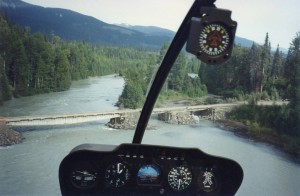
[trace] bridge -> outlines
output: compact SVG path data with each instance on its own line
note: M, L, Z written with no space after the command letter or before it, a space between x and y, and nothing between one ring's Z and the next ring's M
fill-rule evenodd
M7 125L16 126L35 126L52 125L56 125L73 124L100 120L107 119L115 118L128 115L128 114L133 113L141 112L141 109L137 109L133 110L119 110L106 112L92 113L69 114L61 115L37 116L12 117L8 117L4 119ZM239 104L213 104L211 105L207 105L185 106L178 107L160 108L155 108L151 114L157 114L169 112L194 112L212 109L215 110L229 108Z

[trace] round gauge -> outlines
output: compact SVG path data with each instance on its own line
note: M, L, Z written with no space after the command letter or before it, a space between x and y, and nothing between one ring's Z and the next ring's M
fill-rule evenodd
M172 168L168 174L168 182L171 188L175 190L176 191L180 191L184 190L191 184L192 180L192 174L189 168L188 168L184 166L178 166L180 167L176 167Z
M77 169L71 172L71 181L74 186L78 188L88 189L89 188L93 187L96 183L98 173L96 172L91 171L87 169Z
M199 176L198 179L198 183L201 189L205 192L212 192L216 190L217 188L217 181L214 173L212 168L206 168L201 171Z
M124 186L129 180L130 178L130 174L128 166L126 164L119 162L117 163L112 164L106 169L105 173L105 177L106 181L110 186L115 187L115 188Z
M214 24L209 24L203 28L203 29L200 34L199 41L201 51L210 56L217 56L221 54L229 48L232 40L226 28L222 25L217 23L212 23Z

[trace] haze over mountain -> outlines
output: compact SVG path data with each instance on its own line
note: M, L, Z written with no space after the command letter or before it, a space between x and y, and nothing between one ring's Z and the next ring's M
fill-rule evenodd
M124 24L115 25L106 23L93 17L88 16L69 10L57 8L46 8L34 5L18 0L0 0L0 10L7 18L9 22L18 24L22 27L29 27L31 32L41 32L47 35L52 33L59 36L64 39L71 40L84 41L90 43L102 44L119 45L138 47L145 47L158 49L162 46L164 42L171 41L175 34L173 31L153 26L135 26ZM236 37L235 42L243 46L249 47L252 45L253 41L240 37Z
M9 22L16 23L23 27L27 26L30 27L31 32L42 32L48 35L52 33L59 36L64 39L69 40L81 40L92 43L101 44L110 44L145 47L156 48L160 47L165 41L170 41L169 37L162 35L147 35L138 31L114 25L108 24L95 18L74 12L70 10L55 8L46 8L26 3L19 0L0 0L0 9L6 16Z

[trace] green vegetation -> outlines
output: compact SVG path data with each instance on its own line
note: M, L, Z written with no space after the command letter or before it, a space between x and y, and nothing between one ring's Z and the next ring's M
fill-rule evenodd
M284 54L279 51L279 45L274 55L272 54L269 39L267 33L265 43L262 47L254 43L251 48L247 48L237 45L234 47L232 56L229 60L222 64L213 66L202 64L199 71L199 76L202 82L206 85L209 92L221 96L235 98L241 98L245 95L253 93L265 93L267 94L266 98L270 98L277 99L285 96L288 84L284 75Z
M189 99L194 98L195 102L216 103L222 98L227 101L248 100L250 104L235 109L228 116L232 119L242 121L253 129L256 135L262 135L267 134L272 135L277 134L286 142L286 148L292 151L299 148L300 110L300 33L292 40L287 56L280 52L278 45L275 52L271 52L271 46L268 33L265 37L265 43L261 46L253 43L252 48L247 48L236 45L233 50L232 58L221 65L207 65L183 52L180 53L163 87L158 103L171 99ZM77 80L89 77L117 73L125 78L125 86L123 92L118 101L118 106L126 108L137 108L143 105L148 86L170 44L164 44L160 51L112 46L91 45L81 42L67 42L54 35L47 37L40 33L31 34L29 28L21 29L16 25L11 25L0 15L0 104L13 97L25 96L56 91L61 91L69 89L72 80ZM291 103L287 106L256 106L257 100L269 100L288 99ZM215 98L209 97L200 101L199 97L204 97L208 92L214 94Z
M193 102L199 102L210 104L225 102L241 101L248 100L249 104L234 109L228 116L231 119L243 122L251 130L251 134L258 138L269 138L265 141L274 141L286 151L295 154L299 154L300 145L299 120L300 79L299 48L300 43L298 33L292 44L287 56L281 53L278 46L273 54L271 50L268 34L266 34L265 44L261 46L253 44L251 48L245 48L235 45L232 58L221 65L214 66L203 64L182 52L178 57L169 75L158 99L156 106L160 106L167 100L189 100L194 97ZM150 75L157 66L147 66L129 70L124 74L126 79L126 85L119 102L123 107L136 108L142 106L146 89L146 85L150 80ZM275 106L260 106L256 104L260 100L278 100L282 98L289 99L291 105ZM169 45L165 44L162 48L157 59L157 64L160 63ZM219 96L210 96L200 101L199 97L207 95L207 90ZM188 73L194 73L199 70L197 78L189 77ZM131 97L134 93L135 97Z
M295 111L286 105L282 106L275 105L271 106L260 106L249 104L237 107L228 114L228 119L236 120L242 122L249 127L250 135L260 139L264 139L269 137L271 142L278 141L279 145L287 152L299 155L300 151L300 137L299 130L297 127L298 122L295 122Z
M257 98L255 95L250 100L249 105L245 105L235 108L229 115L229 119L238 120L251 127L252 133L261 138L267 135L275 135L281 142L285 150L291 153L300 155L300 78L300 33L297 33L292 42L281 73L273 70L280 70L274 65L277 57L278 59L278 50L274 53L273 67L271 73L271 80L272 84L276 84L276 80L281 77L280 82L286 88L280 88L279 91L284 92L284 96L290 100L289 105L279 106L256 106ZM273 91L276 91L276 86L272 86ZM279 96L275 92L274 96Z
M42 93L46 93L56 91L61 91L69 89L72 80L77 80L86 78L89 76L98 76L116 73L123 73L130 69L136 70L135 67L145 67L155 64L157 53L155 52L143 49L108 46L91 45L80 42L67 42L54 35L47 37L40 33L30 34L29 29L21 29L16 25L10 25L4 18L0 16L0 104L4 101L11 99L12 97L27 96Z
M159 100L160 104L164 99L171 99L177 96L184 97L199 97L203 96L207 94L206 86L201 84L199 77L194 77L189 76L189 73L196 73L200 66L200 62L196 58L188 57L185 53L181 52L174 65L170 72L169 76L166 81L161 92ZM145 98L146 91L155 71L158 67L170 44L164 44L159 53L155 58L148 60L152 63L144 64L138 64L125 70L121 72L121 75L125 77L126 81L125 87L123 92L119 99L118 105L122 107L134 109L142 106L144 102Z

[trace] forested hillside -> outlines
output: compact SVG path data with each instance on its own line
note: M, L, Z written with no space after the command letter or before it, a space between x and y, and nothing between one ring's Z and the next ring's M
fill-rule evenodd
M145 47L159 50L165 41L166 42L171 41L175 34L173 31L155 26L133 26L125 24L121 24L117 25L109 24L95 18L88 16L69 10L57 8L47 8L30 4L19 0L0 0L0 12L5 14L9 23L17 23L21 28L28 27L32 33L41 32L47 36L54 34L65 40L72 41L83 41L87 43L123 46L138 47ZM249 48L254 41L236 36L235 43Z
M30 4L19 0L0 0L0 12L5 13L7 20L11 23L17 23L21 28L28 27L32 33L41 32L47 36L54 34L65 40L72 41L82 41L93 44L100 44L135 47L145 47L159 49L164 42L171 40L170 36L162 34L147 34L134 30L106 23L93 17L84 15L70 10L57 8L47 8Z
M54 35L46 36L41 33L30 34L27 28L22 29L15 25L11 25L0 15L0 96L0 103L13 97L33 95L39 93L43 93L66 90L70 87L71 81L86 78L89 76L98 76L108 74L117 73L130 67L142 65L155 64L151 59L156 59L157 53L143 49L95 45L86 44L82 42L66 42L59 37Z

